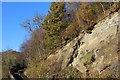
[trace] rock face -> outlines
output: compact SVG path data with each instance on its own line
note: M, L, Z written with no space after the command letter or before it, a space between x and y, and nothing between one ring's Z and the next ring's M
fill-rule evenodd
M120 29L119 30L118 17L118 12L114 12L114 13L108 16L95 25L95 27L91 34L81 34L76 38L61 49L56 51L56 54L53 55L53 54L48 57L47 60L55 63L56 62L60 62L61 64L61 69L63 69L67 67L67 66L71 66L75 68L81 72L82 74L83 72L83 77L96 78L96 77L101 78L111 77L113 78L118 77L118 52L117 54L118 48L118 32Z
M92 34L87 34L83 37L82 41L85 43L81 45L78 49L78 55L74 60L72 63L73 67L77 68L77 69L83 73L86 73L86 69L90 71L93 70L97 70L99 74L103 73L107 68L111 68L110 72L111 70L112 72L112 68L117 67L118 63L117 64L118 60L118 56L117 51L118 45L117 47L118 43L117 38L118 22L118 13L115 13L110 16L112 16L111 18L107 17L106 19L101 22L99 22L96 26L95 24L95 28L92 32ZM92 62L92 58L93 56L94 60ZM88 56L88 58L85 57ZM82 68L85 67L87 68ZM117 69L116 70L117 72Z

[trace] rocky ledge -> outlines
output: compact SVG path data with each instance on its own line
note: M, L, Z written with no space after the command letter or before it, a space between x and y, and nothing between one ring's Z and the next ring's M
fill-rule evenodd
M118 12L115 12L105 18L99 22L93 27L95 27L91 34L81 34L76 38L69 43L61 49L56 51L56 53L55 54L51 54L47 59L47 60L49 63L49 65L58 64L60 64L59 68L63 70L67 67L70 66L77 69L78 71L82 73L82 77L85 78L109 78L107 77L117 78L118 76L118 65L119 67L118 60L118 55L119 50L118 49L119 41L118 39L119 29L120 31L118 21L119 15L118 17Z

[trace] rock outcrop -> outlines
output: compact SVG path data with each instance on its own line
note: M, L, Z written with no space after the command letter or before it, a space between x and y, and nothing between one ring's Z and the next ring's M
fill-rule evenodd
M61 64L61 66L60 66L62 70L68 66L71 66L75 68L80 71L83 75L83 77L95 78L95 77L99 78L103 78L110 77L114 78L118 77L118 34L120 33L118 33L120 29L119 30L118 17L118 12L114 12L102 20L93 27L95 27L91 34L81 34L76 38L61 49L56 51L56 54L53 55L53 54L48 57L47 59L50 63L56 63L56 62ZM53 64L49 64L51 65Z

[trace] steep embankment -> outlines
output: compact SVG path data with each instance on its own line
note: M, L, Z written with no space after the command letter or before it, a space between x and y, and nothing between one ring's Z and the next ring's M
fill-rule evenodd
M84 75L81 77L118 77L118 52L117 54L118 48L118 27L119 29L118 22L118 12L115 12L104 19L97 24L96 24L94 29L91 34L84 34L86 35L81 34L76 38L64 47L61 49L57 51L55 55L50 55L47 60L49 61L61 63L61 68L63 69L68 66L71 66L75 68L80 71Z
M44 73L43 69L47 70L48 71L44 74L48 77L49 73L51 77L69 77L73 76L76 77L78 76L74 76L74 73L77 74L79 73L80 75L77 77L88 78L106 78L110 77L114 78L118 77L118 39L119 24L118 23L118 12L114 12L99 22L93 27L95 27L91 34L81 34L76 38L69 43L61 49L56 51L56 53L49 56L45 62L44 63L45 65L40 64L43 66L40 70L40 72L43 71L43 75ZM33 77L35 76L31 76L31 69L34 69L31 67L30 69L26 70L25 74L29 77ZM44 68L46 67L49 67L49 69ZM66 71L67 68L70 71ZM40 77L41 77L41 75L37 76ZM39 64L38 66L40 66ZM34 72L33 70L32 72ZM71 72L75 72L73 73ZM69 75L66 75L67 74Z

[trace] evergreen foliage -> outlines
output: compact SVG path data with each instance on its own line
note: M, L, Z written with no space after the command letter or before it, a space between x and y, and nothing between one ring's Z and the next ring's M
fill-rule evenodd
M57 49L55 48L61 45L61 35L60 34L61 32L66 26L67 25L65 19L66 10L65 7L65 3L63 2L53 2L50 7L49 13L48 14L45 18L43 25L44 30L45 28L45 34L46 32L45 37L45 49L49 51L46 52L49 52L50 50Z
M104 15L106 14L104 13L112 7L112 5L116 4L118 3L102 2L82 2L76 3L78 2L67 2L69 3L61 2L52 2L49 10L47 16L46 14L45 18L41 15L37 15L32 19L25 22L22 26L28 29L28 31L31 31L31 38L22 44L21 49L21 51L25 53L26 54L26 58L30 61L34 60L38 61L42 59L40 58L44 56L44 58L48 56L50 54L48 53L53 53L58 49L64 46L65 45L80 34L83 33L91 33L92 29L93 29L95 24L96 24L98 20L99 22L99 18L102 18L101 14Z

